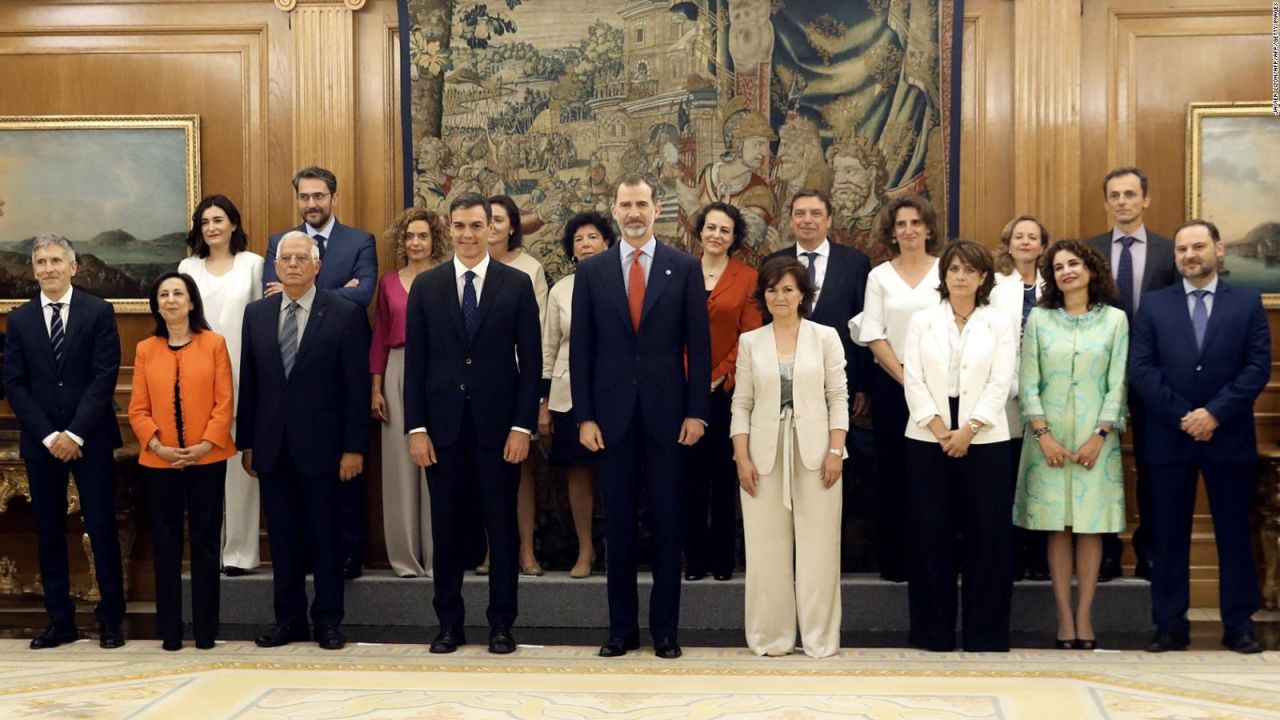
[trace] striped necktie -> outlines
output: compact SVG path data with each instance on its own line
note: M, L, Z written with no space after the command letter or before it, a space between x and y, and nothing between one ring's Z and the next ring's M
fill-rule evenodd
M297 318L298 302L292 302L287 306L284 324L280 337L280 348L285 377L289 377L296 358L298 342L298 327Z
M55 361L60 368L64 360L65 348L65 330L63 321L61 315L61 310L65 303L59 302L48 303L52 311L50 326L50 337Z

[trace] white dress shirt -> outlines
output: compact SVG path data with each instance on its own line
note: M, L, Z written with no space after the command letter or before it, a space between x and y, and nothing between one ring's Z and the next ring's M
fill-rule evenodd
M641 253L640 261L644 274L646 286L648 286L651 269L657 244L655 237L651 236L648 242L639 248ZM630 268L633 261L632 255L635 248L624 240L620 246L621 266L623 277L624 287L629 294L630 274Z
M1197 288L1193 285L1185 278L1183 278L1183 287L1186 294L1187 305L1189 316L1193 316L1196 303L1195 295L1191 294L1197 290L1204 290L1209 293L1205 295L1204 300L1208 313L1209 318L1212 314L1219 280L1219 276L1215 274L1213 280L1203 288Z
M303 223L303 227L306 234L314 240L317 235L323 236L327 241L332 238L333 229L336 223L336 216L331 214L325 225L320 228L314 228L306 222Z
M63 304L60 310L60 317L62 321L64 334L64 343L70 308L71 297L74 290L70 285L66 292L60 299L54 300L41 292L40 297L47 332L51 338L51 326L54 310L50 303L58 302ZM53 432L43 438L42 443L47 448L51 448L59 433ZM78 445L82 447L84 443L84 439L68 430L63 430Z
M316 286L313 284L301 297L296 300L298 307L296 311L297 333L297 341L300 348L303 336L317 292ZM277 338L282 337L287 313L290 303L296 302L290 298L287 293L282 293L282 300L278 319Z
M918 311L935 307L942 301L938 291L938 260L935 259L926 274L914 287L907 284L890 262L884 262L872 269L868 277L863 311L860 315L859 335L855 340L862 345L867 345L876 340L885 340L901 362L904 357L904 348L909 324L913 315Z
M797 242L795 246L796 257L807 270L809 262L804 253L811 252L817 253L814 262L816 287L812 305L816 306L822 288L824 284L830 253L830 243L828 239L824 239L814 250L806 250Z
M487 252L475 267L469 268L455 256L453 262L459 303L461 307L466 282L465 275L468 271L476 273L473 282L476 295L477 308L481 300L484 282L491 259Z

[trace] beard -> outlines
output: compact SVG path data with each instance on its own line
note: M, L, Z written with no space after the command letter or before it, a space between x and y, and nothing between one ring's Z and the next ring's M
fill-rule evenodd
M870 195L870 188L850 183L838 183L833 186L831 198L834 214L846 218L853 218L855 214L866 202Z

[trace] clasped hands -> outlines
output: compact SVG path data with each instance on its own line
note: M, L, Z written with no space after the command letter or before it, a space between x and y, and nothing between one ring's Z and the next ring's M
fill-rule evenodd
M213 443L204 440L188 448L166 446L157 442L151 450L163 460L169 463L173 469L183 469L194 465L209 452L213 449Z
M59 432L49 448L50 453L57 459L65 463L82 457L82 450L79 444L72 440L64 430L63 432Z
M1088 440L1073 453L1068 451L1050 433L1046 433L1037 439L1041 450L1049 466L1060 467L1068 460L1087 469L1093 468L1104 444L1104 438L1096 434L1091 434Z
M1215 417L1205 408L1199 408L1184 415L1180 421L1180 429L1198 442L1206 442L1211 441L1214 431L1218 428L1219 424Z

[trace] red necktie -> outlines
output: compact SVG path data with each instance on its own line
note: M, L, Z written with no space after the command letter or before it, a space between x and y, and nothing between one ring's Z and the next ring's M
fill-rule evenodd
M632 251L632 262L629 272L628 301L633 328L638 333L644 301L645 281L644 271L640 261L642 253L637 249Z

